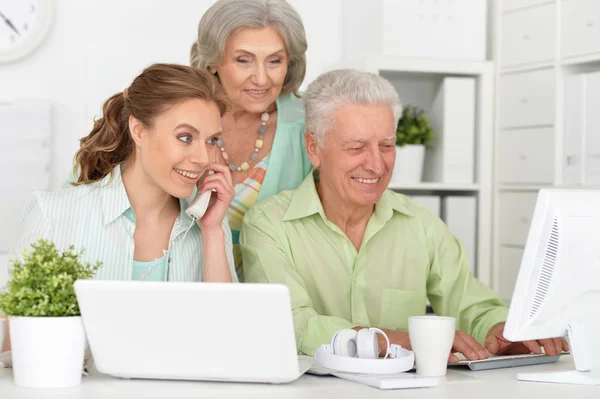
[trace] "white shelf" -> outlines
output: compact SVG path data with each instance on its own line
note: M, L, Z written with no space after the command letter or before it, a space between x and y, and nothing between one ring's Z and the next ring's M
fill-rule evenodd
M426 182L417 184L409 185L391 185L387 188L394 191L429 191L446 192L444 191L452 192L461 191L468 192L479 191L480 187L478 184L457 184L445 183Z
M537 3L533 4L529 4L516 6L514 8L504 9L501 11L504 15L520 11L527 9L534 8L538 7L542 5L553 3L553 0L549 0L545 1L541 1Z
M546 184L499 184L498 189L501 191L538 191L545 188L552 188L552 185Z
M372 57L364 61L353 62L353 64L361 69L366 69L376 73L383 72L427 73L445 75L465 75L474 76L493 73L493 63L486 61L477 62L465 61L452 61L408 58L400 57Z
M502 76L511 74L527 72L534 71L542 69L549 69L554 67L555 65L554 61L545 61L541 62L515 65L507 67L503 67L501 71Z
M560 189L577 190L600 190L600 184L581 184L573 185L563 184L559 184L561 185L556 185L552 188Z
M583 64L596 63L600 61L600 53L594 53L590 54L581 56L563 57L561 60L561 66L577 66Z

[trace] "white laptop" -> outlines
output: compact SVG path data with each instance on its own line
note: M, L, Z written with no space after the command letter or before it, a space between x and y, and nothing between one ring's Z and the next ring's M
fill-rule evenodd
M195 283L79 280L74 285L84 325L96 368L99 372L122 378L166 379L245 382L284 383L294 381L313 365L311 358L298 357L296 347L289 292L283 284Z

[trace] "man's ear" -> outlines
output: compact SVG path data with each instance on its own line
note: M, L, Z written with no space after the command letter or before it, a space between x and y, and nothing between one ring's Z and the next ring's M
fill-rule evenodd
M128 121L129 125L129 130L132 138L136 144L137 146L141 146L142 139L144 132L144 126L141 121L140 121L136 118L134 116L130 116Z
M317 169L320 165L320 152L321 148L317 142L314 134L310 132L305 132L304 136L307 153L312 165Z

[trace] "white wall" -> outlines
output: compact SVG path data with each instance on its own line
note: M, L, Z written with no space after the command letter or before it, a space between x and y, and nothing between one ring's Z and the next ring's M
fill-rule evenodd
M78 139L86 135L90 128L93 116L99 114L100 108L106 98L128 86L131 80L147 65L156 62L188 63L189 48L196 35L197 24L203 12L212 4L214 0L84 0L55 0L55 19L50 35L38 51L19 63L0 66L0 101L22 98L43 98L51 101L54 108L51 173L51 188L56 189L61 185L71 168L73 156L78 147ZM306 29L308 44L308 68L304 87L319 74L339 64L342 58L363 58L365 54L377 53L379 48L374 45L382 27L372 22L378 20L382 11L378 1L372 1L372 8L357 7L370 0L289 0L301 15ZM4 284L7 256L0 252L0 286Z
M73 156L78 147L78 139L86 135L91 126L92 117L98 113L103 102L106 98L128 86L132 79L146 66L155 62L167 62L187 64L190 46L195 38L198 21L205 10L212 4L213 0L126 0L97 0L93 1L55 1L55 17L50 35L38 51L19 63L0 65L0 102L20 98L48 98L53 104L53 128L51 178L51 189L59 187L70 169ZM339 61L341 54L341 30L340 21L342 0L291 0L304 21L309 46L307 56L309 61L305 84ZM3 266L7 264L7 256L0 253L0 287L7 277Z
M58 187L71 166L72 157L78 146L78 139L86 134L91 125L91 117L98 112L103 101L112 94L125 88L144 67L154 62L170 62L187 64L190 45L195 38L198 21L203 12L212 4L212 0L145 1L141 0L104 0L100 1L56 1L55 21L49 38L35 54L20 63L0 66L0 100L10 100L16 98L48 98L54 104L52 178L52 188ZM302 17L307 31L309 47L307 57L309 61L306 83L338 61L341 53L339 16L342 0L291 0Z

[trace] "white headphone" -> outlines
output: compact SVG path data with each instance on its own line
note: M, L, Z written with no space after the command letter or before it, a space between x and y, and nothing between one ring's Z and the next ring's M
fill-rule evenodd
M333 336L330 344L321 345L315 352L315 362L322 367L336 371L342 372L372 374L393 374L408 371L414 367L414 353L394 344L390 345L388 336L381 330L377 328L364 328L358 331L351 329L338 330ZM379 359L380 352L377 341L377 334L381 334L386 339L387 349L383 359Z

